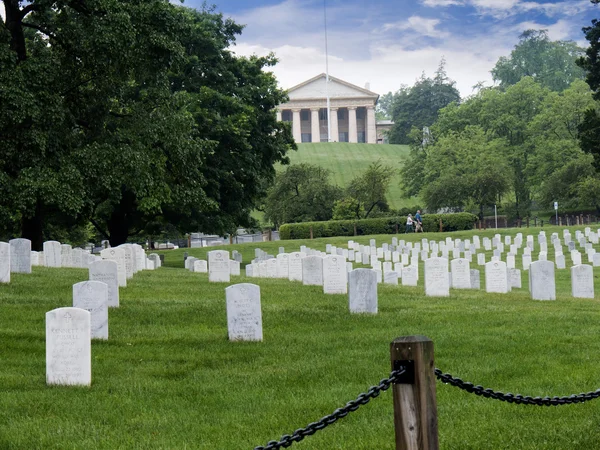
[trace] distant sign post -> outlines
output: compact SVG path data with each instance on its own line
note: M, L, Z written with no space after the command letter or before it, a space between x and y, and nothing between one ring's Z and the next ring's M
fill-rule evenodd
M556 225L558 225L558 213L557 215L558 208L558 202L554 202L555 215L556 219Z

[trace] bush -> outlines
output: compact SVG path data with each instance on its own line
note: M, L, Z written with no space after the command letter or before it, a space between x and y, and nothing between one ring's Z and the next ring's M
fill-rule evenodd
M318 222L307 222L282 225L279 230L281 240L300 239L309 239L311 226L313 231L313 238L340 236L355 236L354 228L356 224L356 235L389 234L396 234L396 224L400 233L404 232L406 221L406 216L397 216L372 219L352 220L337 220ZM430 214L423 216L423 230L432 232L439 231L439 221L442 220L442 231L446 232L472 229L478 217L469 213L457 213L455 214Z

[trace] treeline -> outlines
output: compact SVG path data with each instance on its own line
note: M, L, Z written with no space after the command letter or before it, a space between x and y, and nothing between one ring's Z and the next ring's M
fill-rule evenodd
M167 228L185 232L198 229L221 234L252 223L250 215L275 176L274 162L287 162L286 152L295 146L288 125L276 121L275 106L287 100L268 68L276 63L274 56L242 58L229 51L243 27L206 7L197 10L175 5L167 0L128 1L5 1L6 23L0 19L0 220L0 237L20 236L31 239L34 249L39 249L44 238L84 243L95 234L117 246L132 236L152 236Z

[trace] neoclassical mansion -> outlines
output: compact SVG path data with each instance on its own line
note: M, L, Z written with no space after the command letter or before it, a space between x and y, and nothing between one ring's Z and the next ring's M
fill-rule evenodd
M369 90L367 86L362 88L329 75L328 93L330 100L331 130L331 142L367 143L372 144L381 143L386 141L383 131L389 129L393 124L389 121L376 122L375 113L375 108L379 95ZM289 102L278 106L277 113L279 120L292 122L293 137L297 143L316 142L328 142L326 77L324 73L288 89Z

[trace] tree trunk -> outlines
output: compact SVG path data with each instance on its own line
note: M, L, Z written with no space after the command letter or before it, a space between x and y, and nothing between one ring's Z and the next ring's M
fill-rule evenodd
M3 3L4 3L6 18L5 24L11 35L10 47L17 55L18 61L23 61L27 58L26 45L22 24L21 23L23 18L22 13L19 7L19 2L15 0L4 0Z
M122 195L119 204L115 206L107 223L110 244L113 247L126 243L129 235L130 224L128 219L132 213L136 200L135 195L127 190L122 189Z
M21 237L31 241L31 249L35 251L39 251L43 250L43 217L41 203L38 199L36 206L35 212L32 217L23 217L21 221Z

